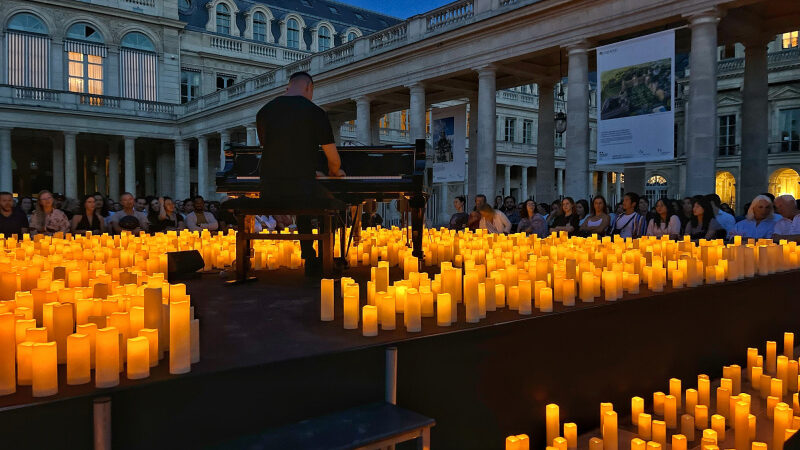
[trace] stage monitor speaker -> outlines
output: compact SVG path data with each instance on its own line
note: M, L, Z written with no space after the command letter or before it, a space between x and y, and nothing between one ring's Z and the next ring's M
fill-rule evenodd
M168 262L168 269L167 278L170 283L182 280L196 278L201 275L197 272L205 267L204 261L199 251L195 250L187 251L167 252Z

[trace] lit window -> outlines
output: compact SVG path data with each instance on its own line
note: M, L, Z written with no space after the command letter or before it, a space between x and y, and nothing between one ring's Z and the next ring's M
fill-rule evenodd
M216 6L216 29L217 33L226 34L230 34L230 22L231 18L230 14L229 9L225 4L221 3Z
M287 46L291 48L299 49L300 28L297 20L293 19L289 19L287 22Z
M261 12L256 12L253 16L253 39L257 41L265 42L267 41L266 28L266 19L265 15Z
M99 95L103 95L103 64L102 57L94 55L78 53L79 52L68 52L68 84L70 92L85 93Z
M325 26L321 26L318 31L318 47L319 51L325 51L331 48L331 34L329 29Z
M798 39L799 31L791 31L793 32L782 33L782 49L786 49L798 47Z
M181 103L185 103L199 97L200 93L200 89L201 77L199 72L191 70L182 70L181 75Z

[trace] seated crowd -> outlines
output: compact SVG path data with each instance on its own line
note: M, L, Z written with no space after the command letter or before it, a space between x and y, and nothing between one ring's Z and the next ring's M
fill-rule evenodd
M465 212L466 198L460 195L453 201L457 212L450 219L449 228L455 230L468 228L472 230L483 229L490 233L511 233L522 232L544 236L554 232L565 232L572 236L605 236L618 235L624 238L647 236L668 236L675 240L687 235L694 239L733 239L735 235L747 239L782 239L800 241L800 202L790 195L783 195L775 198L770 194L759 195L745 206L746 214L738 218L728 205L722 203L717 194L699 195L678 200L661 198L651 207L648 199L629 191L613 211L603 196L597 195L589 201L584 199L576 201L570 197L550 203L537 203L531 199L518 204L513 196L495 197L494 206L488 204L484 195L476 195L471 213Z

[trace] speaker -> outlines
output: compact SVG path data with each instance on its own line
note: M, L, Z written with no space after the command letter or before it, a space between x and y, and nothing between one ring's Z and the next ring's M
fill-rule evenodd
M167 278L170 283L177 281L190 279L200 277L198 271L204 268L204 261L199 251L195 250L187 251L167 252L168 262L168 269Z

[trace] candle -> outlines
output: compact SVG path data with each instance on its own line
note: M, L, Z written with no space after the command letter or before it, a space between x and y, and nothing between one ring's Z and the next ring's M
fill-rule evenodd
M594 297L593 273L586 271L581 273L580 297L583 302L594 302Z
M508 305L509 309L514 310L519 310L519 290L518 286L509 286L508 291Z
M725 417L719 414L715 414L711 416L711 428L717 433L717 437L718 441L725 441Z
M518 309L520 314L525 315L529 315L532 313L531 294L531 287L530 280L520 280L518 288L519 290L519 302Z
M729 407L730 403L730 390L726 388L718 387L716 391L717 402L716 409L717 412L724 417L728 416Z
M557 404L551 404L546 405L546 445L552 445L554 439L559 436L560 423L559 412L559 408Z
M672 435L672 445L671 450L687 450L687 439L684 435L678 434Z
M638 420L638 434L642 439L646 440L650 440L652 435L651 428L652 430L652 422L651 415L646 413L640 413Z
M664 398L664 421L667 427L671 429L677 428L677 400L675 396L671 395L666 395Z
M784 348L783 353L789 360L793 359L794 335L792 332L784 332Z
M521 434L516 436L519 450L529 450L530 448L530 442L529 437L525 434Z
M785 436L785 432L790 425L792 417L792 411L790 407L784 403L780 403L774 408L773 433L773 443L772 448L775 450L782 450L784 446Z
M707 428L708 422L708 406L701 404L696 406L694 412L695 422L695 426L697 430L703 430Z
M563 432L564 436L567 441L567 445L568 449L577 449L577 425L574 423L565 423L563 428Z
M379 296L379 301L381 302L379 310L380 312L380 321L381 329L386 330L394 330L396 326L395 298L389 293Z
M378 332L378 327L377 320L378 314L376 306L368 305L362 306L362 335L366 337L377 336Z
M320 316L322 321L330 321L334 320L334 279L321 279L321 286L320 309Z
M749 414L748 417L748 437L750 441L754 441L756 437L756 418L753 414Z
M618 438L617 417L617 413L614 411L606 411L604 414L604 418L602 431L603 435L604 450L618 450Z
M760 394L762 398L767 398L770 394L772 382L771 384L772 377L768 375L762 373L761 378L760 385L759 383L760 389Z
M666 445L666 422L658 420L652 420L652 440L660 444L663 449Z
M776 375L782 382L782 396L786 394L788 390L788 382L787 384L788 376L788 359L785 355L781 355L777 357Z
M734 424L735 446L736 450L747 450L749 442L749 430L748 426L749 404L739 400L735 405Z
M682 435L685 436L688 441L693 441L694 439L695 422L694 417L690 414L683 414L681 417L681 426L680 430Z
M779 399L779 401L782 401L783 393L783 381L778 378L772 378L770 381L770 396L773 396Z
M682 384L680 379L676 378L671 378L669 381L669 391L670 395L674 396L676 400L676 406L677 410L680 410L682 406Z
M359 300L357 296L348 293L344 295L343 302L343 325L344 329L354 329L358 328L358 316Z
M417 289L411 288L407 290L406 305L404 316L406 328L408 332L421 332L421 308L420 295ZM474 315L474 321L477 322L477 304L474 304L474 310L472 311L467 307L468 317L468 323L470 318L469 314L471 311Z
M405 309L407 294L407 287L399 282L395 284L395 308L397 313L404 313Z
M644 399L640 397L636 396L631 398L631 415L632 425L637 426L638 424L639 414L644 413Z
M485 288L486 306L487 311L496 311L496 309L504 307L504 303L499 303L496 296L496 284L495 279L489 278L487 277L484 281Z
M15 317L13 313L2 313L0 316L0 395L10 394L16 392L16 382L15 359L17 341L15 323Z
M180 374L189 372L191 364L190 317L190 308L189 301L180 301L169 304L169 370L171 374Z
M655 414L663 417L664 413L664 402L665 394L662 392L655 392L653 395L653 409Z
M519 444L517 436L508 436L506 439L505 446L505 450L520 450Z
M90 361L91 355L90 347L91 348L89 336L84 334L72 334L67 337L66 346L67 384L72 385L77 385L91 382L91 365Z
M546 287L539 290L540 300L540 312L553 312L553 293L551 288Z
M35 397L42 397L54 395L58 392L57 359L57 355L56 342L49 342L45 343L37 343L33 344L32 359L32 395Z
M562 282L562 293L563 299L562 303L566 306L574 306L575 302L575 281L572 279L567 279Z
M776 358L777 346L775 341L767 341L766 346L766 354L765 369L765 373L772 375L776 374Z
M646 448L647 442L639 438L633 438L631 441L630 445L630 449L633 450L646 450Z
M434 308L433 293L431 290L430 286L421 286L419 290L421 298L421 311L422 317L434 317ZM485 309L484 313L483 317L485 317Z
M162 323L162 300L163 296L166 292L162 293L162 288L145 288L143 295L144 319L144 328L158 329Z
M763 372L763 368L759 366L753 366L750 376L751 382L751 387L755 390L760 391L761 387L760 388L761 379Z
M600 405L600 427L602 431L602 429L605 418L605 412L609 411L613 411L613 404L609 402L601 402Z
M706 406L710 406L710 381L707 375L700 374L702 375L698 375L698 382L697 380L698 388L698 403Z
M120 347L118 330L114 327L105 327L97 330L95 340L96 349L95 374L95 381L96 387L101 388L112 387L118 385L119 381Z
M604 447L603 440L599 438L595 437L594 437L590 439L589 444L589 450L603 450Z
M140 379L149 377L150 373L150 347L147 336L138 336L127 339L127 375L128 379Z
M554 439L552 448L556 449L557 450L568 450L568 444L565 438L561 437L558 437Z
M464 301L466 313L466 320L470 323L475 323L479 321L480 317L480 309L478 303L478 279L476 273L469 273L463 278L464 296Z
M437 296L437 326L450 326L452 318L451 307L452 309L451 301L451 297L449 293L442 293Z

